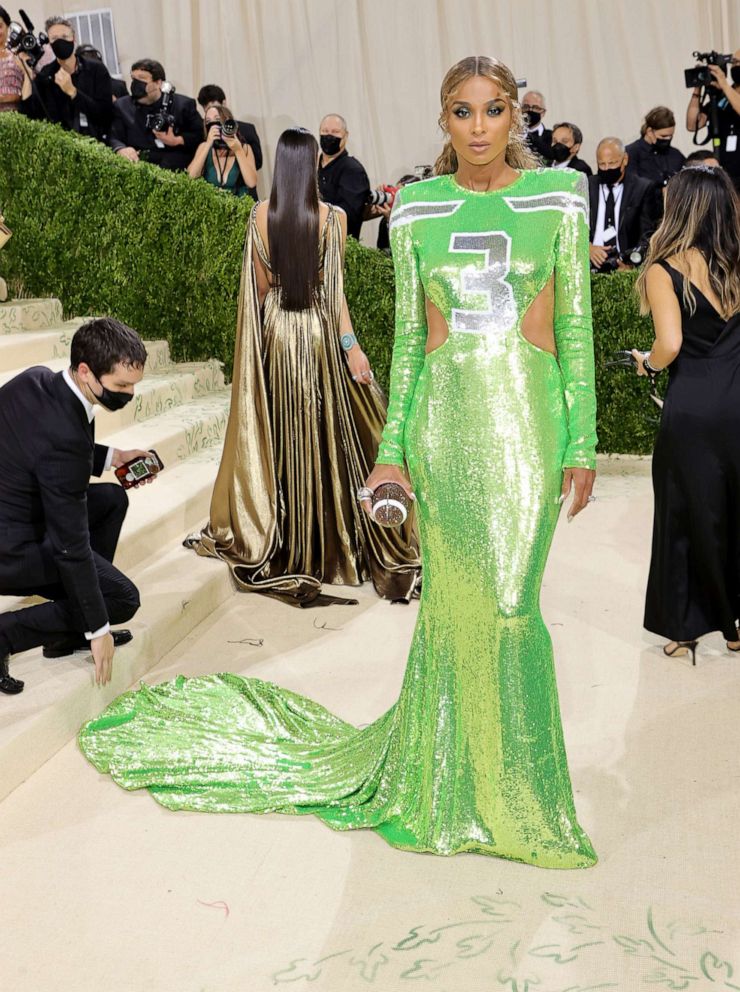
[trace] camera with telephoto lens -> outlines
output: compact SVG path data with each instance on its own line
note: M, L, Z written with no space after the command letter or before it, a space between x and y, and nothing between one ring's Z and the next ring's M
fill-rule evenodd
M705 65L697 66L684 70L686 88L696 88L714 83L714 78L709 67L713 65L722 68L726 75L728 65L733 62L733 54L722 54L715 51L704 53L693 51L693 56L699 63L704 61Z
M162 95L162 102L161 107L157 111L147 114L145 122L145 127L155 132L165 132L170 128L175 129L175 118L171 111L175 93L175 87L167 81L163 81L161 89Z
M45 47L49 42L48 36L40 31L37 37L34 32L34 26L27 14L23 10L19 10L19 16L23 22L23 26L14 21L10 23L8 30L7 49L16 54L26 54L29 66L33 68L45 54Z
M384 206L388 205L392 207L396 195L400 187L396 186L384 185L379 189L372 189L368 195L366 202L370 205L375 206Z
M222 139L225 137L234 137L238 131L238 124L232 117L225 120L214 120L207 124L207 129L210 133L211 128L216 128L218 133L213 143L213 147L217 149L226 149L230 146Z

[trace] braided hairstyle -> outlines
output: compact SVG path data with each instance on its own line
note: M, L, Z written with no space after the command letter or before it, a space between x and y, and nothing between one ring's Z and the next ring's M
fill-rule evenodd
M508 99L512 115L512 121L505 159L507 164L516 169L533 169L539 167L539 162L526 143L526 126L519 102L515 77L505 64L496 59L485 56L471 56L463 59L450 68L443 80L440 93L441 109L439 126L445 131L449 104L460 86L469 79L478 76L488 78L498 85ZM435 163L434 170L435 175L452 174L458 170L458 158L451 141L448 137L443 149Z

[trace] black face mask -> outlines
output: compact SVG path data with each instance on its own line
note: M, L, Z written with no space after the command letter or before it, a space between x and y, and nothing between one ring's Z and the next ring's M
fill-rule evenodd
M528 127L536 127L541 121L542 115L540 112L532 111L526 111L524 116L525 116Z
M551 154L554 161L559 163L564 162L570 158L572 153L570 148L561 142L556 142L551 147Z
M105 387L100 380L95 376L102 389L102 393L99 396L95 394L96 400L106 409L111 412L115 412L124 408L134 398L133 393L126 393L118 391L112 391Z
M730 72L731 78L734 85L740 85L740 66L732 66Z
M622 167L615 167L617 168L605 169L598 169L598 179L601 184L612 186L620 181L622 174Z
M655 147L656 151L660 154L666 154L671 146L672 140L671 138L656 138L655 143Z
M55 55L58 59L63 61L68 59L74 54L74 42L70 41L66 39L60 38L51 43L51 47Z
M131 95L134 100L139 100L146 96L147 92L147 83L138 79L133 79L131 83Z
M327 156L331 156L335 155L340 151L341 139L334 135L320 135L320 145L322 150Z

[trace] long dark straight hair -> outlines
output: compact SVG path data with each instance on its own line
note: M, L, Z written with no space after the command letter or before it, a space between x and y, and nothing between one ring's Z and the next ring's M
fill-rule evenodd
M282 132L277 145L273 182L269 203L267 222L270 258L273 274L281 292L281 308L288 310L302 310L311 307L319 288L319 202L317 172L318 144L314 136L304 129L294 128Z

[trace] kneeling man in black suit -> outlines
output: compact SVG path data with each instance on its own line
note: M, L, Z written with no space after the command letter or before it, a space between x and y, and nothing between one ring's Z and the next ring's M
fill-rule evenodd
M128 503L126 492L118 483L90 485L90 477L146 453L135 450L123 451L94 444L94 407L98 404L111 411L119 410L133 399L135 385L142 379L147 352L137 333L115 319L93 319L79 328L72 339L70 368L57 374L44 367L31 367L0 388L0 595L41 596L48 602L0 614L0 691L11 695L22 691L24 684L8 675L9 656L42 645L45 657L60 657L88 647L94 659L97 684L109 682L115 646L132 639L129 631L111 632L111 625L128 621L140 607L139 593L133 583L112 564Z

